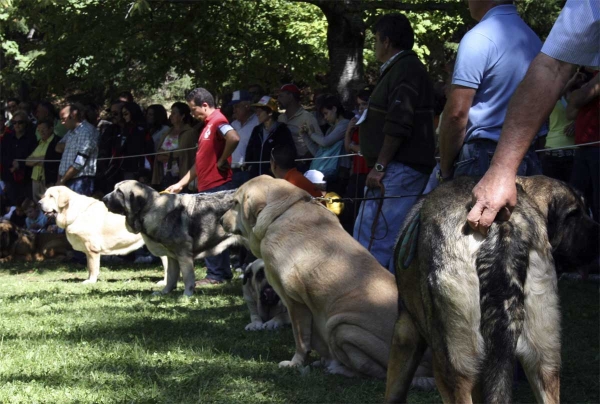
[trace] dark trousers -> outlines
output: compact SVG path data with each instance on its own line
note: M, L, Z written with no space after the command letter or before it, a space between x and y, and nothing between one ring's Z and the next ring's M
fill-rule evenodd
M600 188L599 184L600 168L600 147L591 146L587 147L582 147L576 150L570 184L583 193L591 207L594 220L600 221Z
M206 279L207 278L219 281L230 280L233 276L230 265L230 255L228 249L220 254L210 257L206 257L205 260L207 271ZM208 190L202 191L204 193L210 193L234 189L234 186L232 182L227 183L222 185Z
M550 151L544 152L539 155L542 167L542 171L545 176L560 180L568 183L570 180L573 166L575 150L558 150L554 151Z
M65 185L73 191L82 195L91 197L94 192L94 188L95 178L91 176L80 176L82 177L73 178L67 181Z

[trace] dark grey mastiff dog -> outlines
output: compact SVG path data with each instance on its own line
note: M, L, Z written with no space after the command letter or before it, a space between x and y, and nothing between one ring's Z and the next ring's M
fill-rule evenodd
M395 248L396 277L401 299L399 318L395 326L387 376L386 402L405 402L412 377L427 346L432 348L435 380L444 402L473 402L504 403L511 402L513 366L515 355L522 364L538 402L559 403L560 335L560 317L555 264L571 267L591 261L598 256L599 227L588 215L581 199L564 183L541 176L517 179L518 201L509 221L493 223L486 238L471 230L466 221L472 202L471 192L478 179L463 177L442 185L418 202L407 216Z
M161 293L170 293L176 286L181 271L185 287L184 295L192 296L195 286L194 259L215 255L220 253L230 246L241 242L241 237L227 233L222 227L219 221L220 217L233 206L233 195L235 190L210 193L176 195L172 194L160 194L150 187L133 180L127 180L116 184L114 191L106 195L102 200L110 212L125 215L127 229L132 232L141 234L150 252L155 255L168 257L167 283Z

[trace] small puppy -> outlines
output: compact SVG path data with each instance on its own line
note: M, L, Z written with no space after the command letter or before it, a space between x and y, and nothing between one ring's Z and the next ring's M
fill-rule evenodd
M265 329L276 329L284 325L290 324L290 319L287 309L271 285L267 281L265 273L265 265L263 259L258 259L248 266L244 273L243 280L243 296L250 312L251 322L245 328L246 331L253 331Z

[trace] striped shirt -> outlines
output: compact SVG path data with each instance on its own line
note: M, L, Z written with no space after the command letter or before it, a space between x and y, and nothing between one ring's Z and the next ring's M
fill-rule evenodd
M555 59L572 64L593 67L600 67L600 2L596 0L568 0L560 14L542 48L541 52Z
M80 171L73 178L88 176L94 176L96 173L96 165L98 154L98 142L99 134L97 129L86 121L84 121L73 130L68 131L59 143L66 143L65 149L62 156L59 168L59 175L64 176L71 166Z

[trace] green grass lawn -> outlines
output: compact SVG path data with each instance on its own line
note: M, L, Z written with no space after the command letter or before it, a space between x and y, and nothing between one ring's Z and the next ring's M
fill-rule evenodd
M150 295L161 275L158 267L142 266L134 268L116 265L101 268L100 282L94 285L81 285L87 271L81 267L76 268L46 262L41 264L3 264L0 274L0 403L197 403L212 402L235 403L379 403L383 401L384 382L378 380L352 379L324 374L319 368L304 372L276 367L279 361L291 359L294 349L291 328L270 332L245 332L244 327L250 318L241 296L241 280L204 290L190 299L181 297L180 292L164 297ZM561 281L560 287L563 310L563 364L561 384L562 402L599 402L599 285ZM409 397L411 403L441 402L438 394L413 391ZM522 382L514 392L519 402L533 402L533 397L527 384Z

